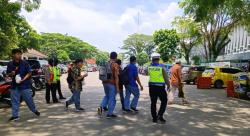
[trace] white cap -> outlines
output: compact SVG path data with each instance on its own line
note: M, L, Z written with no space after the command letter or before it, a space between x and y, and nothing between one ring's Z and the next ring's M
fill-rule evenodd
M161 55L158 53L153 53L151 56L152 61L154 59L160 59Z

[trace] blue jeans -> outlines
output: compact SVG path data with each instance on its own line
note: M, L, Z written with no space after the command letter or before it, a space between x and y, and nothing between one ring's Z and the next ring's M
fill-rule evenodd
M139 88L137 87L133 87L129 85L124 86L126 87L126 94L124 102L125 108L126 109L134 108L136 109L138 104L140 93ZM132 101L130 105L130 97L132 93L134 96L133 100Z
M116 105L116 93L117 93L115 85L109 84L103 84L104 88L105 95L102 101L101 106L103 108L107 106L108 104L108 113L106 114L111 115L112 115Z
M74 103L75 104L75 108L78 109L80 108L80 99L81 91L73 90L72 93L73 93L69 100L66 102L70 105Z
M12 111L12 117L18 117L19 115L20 100L21 96L22 98L26 103L29 108L33 113L37 111L36 107L33 101L32 95L30 89L21 90L17 88L9 90L11 91L11 95Z

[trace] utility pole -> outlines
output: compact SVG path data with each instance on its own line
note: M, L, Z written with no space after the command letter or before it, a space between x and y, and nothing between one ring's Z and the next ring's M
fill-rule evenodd
M140 11L138 11L137 22L137 32L139 35L140 29Z

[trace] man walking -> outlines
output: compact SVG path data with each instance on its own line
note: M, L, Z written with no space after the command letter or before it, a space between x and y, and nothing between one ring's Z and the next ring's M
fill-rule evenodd
M7 66L7 76L11 77L12 79L11 88L10 92L11 92L12 114L12 117L8 120L11 121L17 121L19 118L19 114L20 100L21 96L26 103L29 108L35 115L40 116L40 111L39 113L33 101L33 100L30 89L31 83L30 76L31 78L31 70L30 66L26 61L22 60L22 51L18 49L13 49L12 52L13 61L9 62L9 63Z
M172 104L174 103L174 99L179 96L182 98L183 103L187 103L187 101L186 101L184 96L183 87L181 79L181 61L177 60L174 65L170 70L171 74L171 79L170 77L171 81L170 80L171 84L171 88L170 91L168 95L168 104ZM180 94L179 92L180 90Z
M129 83L130 84L126 85L126 94L124 102L125 110L127 112L132 112L130 111L138 112L137 106L138 104L140 93L140 89L139 91L138 84L139 84L141 91L143 90L143 86L141 84L138 74L138 70L136 66L136 58L135 56L131 56L130 59L130 63L127 67L128 69ZM130 104L130 97L132 93L135 96Z
M83 75L81 75L81 69L83 66L83 60L81 59L77 59L74 63L73 67L71 71L71 73L70 73L73 78L73 82L71 83L71 87L73 94L70 98L70 99L65 102L66 109L68 109L68 106L74 103L75 105L76 111L85 111L83 110L85 109L81 108L80 103L80 97L82 90L82 83L85 77L89 76L88 75L87 73Z
M170 84L168 79L168 75L163 65L159 64L160 58L160 54L156 53L153 53L151 57L152 59L152 63L149 67L148 70L150 78L149 81L149 93L151 101L151 114L153 119L153 123L158 123L156 122L160 121L160 123L165 123L166 121L163 116L165 112L167 103L167 93L165 89L165 84L167 85L167 89L171 88L170 87ZM157 114L157 110L156 106L158 98L160 99L161 103L160 108Z
M102 81L104 88L105 95L99 108L98 109L98 114L101 115L102 115L103 111L107 104L105 103L108 103L108 112L106 117L109 118L114 118L118 116L113 113L113 112L115 108L116 104L116 95L119 90L119 65L116 63L117 59L117 53L115 52L111 52L110 55L110 59L106 65L107 69L110 73L106 73L106 75L107 79Z

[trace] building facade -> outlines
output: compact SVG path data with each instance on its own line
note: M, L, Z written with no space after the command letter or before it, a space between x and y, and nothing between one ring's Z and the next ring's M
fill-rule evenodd
M239 62L245 62L249 60L250 60L250 33L248 33L245 27L241 26L238 26L234 28L229 36L230 40L231 40L229 44L224 48L224 53L217 58L217 61L222 61Z

